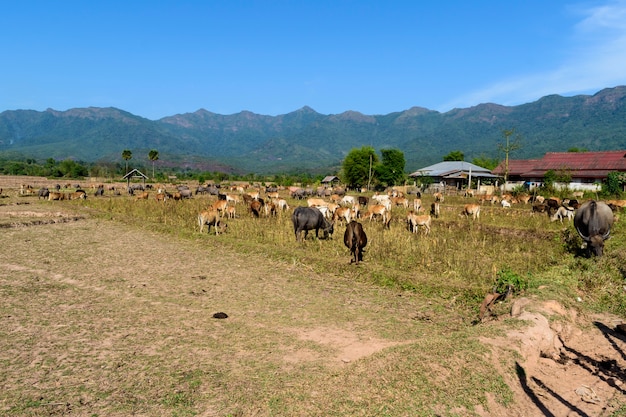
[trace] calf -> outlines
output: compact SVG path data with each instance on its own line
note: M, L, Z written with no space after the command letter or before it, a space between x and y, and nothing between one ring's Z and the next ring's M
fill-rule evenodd
M205 223L208 228L208 233L210 233L210 229L213 224L217 236L221 231L222 233L227 229L227 224L221 222L219 216L219 212L214 210L206 210L199 213L198 218L198 222L200 229L200 233L202 233Z
M352 256L351 263L359 264L359 262L363 260L363 250L367 243L367 237L361 223L359 223L353 220L347 226L344 235L344 245L349 248Z
M572 220L574 217L574 210L563 206L560 206L556 211L551 217L551 221L555 221L558 220L562 223L563 222L563 218L567 218L568 220Z
M419 215L412 211L407 214L407 222L410 231L417 234L419 226L424 227L426 235L428 235L430 231L431 222L432 220L430 215Z

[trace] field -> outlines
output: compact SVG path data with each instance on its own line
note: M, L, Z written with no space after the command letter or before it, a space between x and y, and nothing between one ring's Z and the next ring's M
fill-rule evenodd
M362 220L369 239L363 263L352 266L342 238L345 226L336 224L334 238L296 243L289 215L253 218L243 204L237 205L237 218L229 220L226 234L199 234L195 216L216 198L198 195L189 200L156 203L153 192L148 200L113 195L68 201L45 201L33 196L19 196L16 178L0 178L0 250L3 267L0 271L0 367L0 415L159 416L511 416L567 415L614 416L626 414L626 337L618 331L626 310L626 237L622 221L618 221L601 259L584 258L571 223L550 222L546 215L530 215L530 206L516 205L510 209L484 204L478 221L459 216L462 205L473 200L448 195L429 235L409 233L404 222L405 208L394 208L390 229ZM511 284L514 293L480 319L480 306L487 294ZM306 203L288 199L291 207ZM227 318L214 318L215 313L226 313ZM422 200L428 205L433 197L425 195Z

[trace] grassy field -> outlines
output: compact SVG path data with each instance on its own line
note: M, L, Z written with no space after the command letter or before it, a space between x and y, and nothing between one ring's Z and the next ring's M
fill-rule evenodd
M342 239L344 226L336 224L334 238L296 243L289 215L253 218L242 205L237 205L237 218L228 220L228 231L223 235L199 234L195 216L215 199L205 196L159 205L151 195L147 201L117 195L73 201L47 201L13 195L0 200L1 254L5 267L0 276L2 326L0 330L0 415L37 415L306 416L523 416L544 415L541 405L555 416L579 410L586 415L619 415L626 410L623 388L605 389L601 405L576 400L564 385L564 373L548 379L550 372L571 371L567 364L546 365L538 347L535 359L510 332L524 332L530 322L510 318L511 301L527 298L537 307L553 300L563 309L547 315L552 328L560 328L559 337L582 358L615 361L610 376L616 380L624 376L624 341L605 331L606 352L597 353L584 343L597 336L599 316L608 327L625 314L626 239L622 222L617 223L602 259L581 257L580 240L569 223L550 222L546 215L530 215L530 206L516 205L510 209L484 204L478 221L459 216L465 197L447 197L429 235L407 231L404 208L394 208L390 229L363 220L369 240L363 264L353 266ZM516 289L512 299L495 306L488 320L479 320L479 306L488 293L509 283ZM533 396L540 389L536 377L559 395ZM586 377L599 377L597 369L584 372ZM228 313L226 320L212 317L216 312ZM306 203L288 199L292 206Z

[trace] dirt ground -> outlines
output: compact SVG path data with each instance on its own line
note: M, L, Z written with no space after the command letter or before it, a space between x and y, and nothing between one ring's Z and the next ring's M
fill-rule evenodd
M0 204L0 294L2 301L0 332L0 415L11 415L19 403L25 415L128 415L129 396L137 399L136 415L162 415L169 410L161 400L147 408L145 394L167 398L191 377L176 370L193 369L199 372L240 372L242 379L253 379L254 365L245 365L251 361L278 363L282 369L296 369L304 365L330 374L395 346L410 344L416 339L408 330L391 329L385 334L375 316L393 315L399 326L411 326L423 300L389 290L342 282L338 277L316 273L296 263L271 261L256 255L231 252L206 240L186 241L131 227L48 206ZM515 395L513 407L490 401L487 410L478 405L474 413L486 416L611 416L626 403L626 336L616 331L623 319L607 315L581 316L555 303L519 299L513 304L512 315L528 324L502 337L480 339L493 353L493 371L502 374ZM222 408L228 394L210 395L216 387L202 387L193 406L199 416L237 415ZM498 358L513 352L518 358L514 374ZM67 386L77 387L78 397L66 398ZM224 311L229 317L221 321L212 315ZM156 375L149 362L164 368ZM498 326L497 320L481 325ZM254 415L270 415L259 409ZM303 408L302 415L315 415ZM430 415L417 410L415 415ZM473 415L460 410L458 415ZM156 380L163 388L153 387Z

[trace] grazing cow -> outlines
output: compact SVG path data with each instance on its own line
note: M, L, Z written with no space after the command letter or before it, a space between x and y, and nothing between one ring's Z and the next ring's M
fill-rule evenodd
M136 200L139 200L143 199L147 200L149 196L149 192L142 192L142 193L136 196Z
M501 202L501 206L504 208L511 208L511 203L508 201L504 199L502 199Z
M530 201L531 197L530 195L526 194L519 194L517 197L518 201L526 205Z
M269 199L278 199L279 197L279 192L277 191L272 191L270 192L266 192L266 197Z
M225 211L228 218L234 219L236 216L236 211L235 206L227 206Z
M383 221L383 225L388 225L387 216L389 211L385 206L381 204L377 204L369 207L368 211L365 215L365 217L369 217L370 223L374 217L375 216L381 216Z
M227 229L227 224L222 222L219 217L219 212L212 210L206 210L199 213L198 218L198 222L201 234L206 223L208 230L209 234L211 226L214 226L216 234L217 236L221 231L222 233Z
M407 213L407 223L410 231L417 234L419 226L423 226L427 235L429 234L432 219L430 215L418 215L412 210Z
M104 196L104 187L103 185L99 185L95 191L94 194L94 196L98 197L99 196Z
M604 241L610 237L610 232L614 221L614 217L613 213L607 204L599 201L591 200L581 205L574 216L574 225L578 233L587 244L587 249L597 256L603 256Z
M479 219L480 211L480 205L478 204L466 204L461 214L467 216L467 217L472 216L473 220Z
M328 202L320 198L308 198L307 201L308 207L315 207L328 206Z
M409 201L407 198L403 197L394 197L393 196L392 201L395 206L401 206L405 208L406 209L408 209L409 205Z
M158 202L162 202L164 203L168 198L167 194L160 192L162 193L157 193L155 196L155 200Z
M87 194L84 190L80 190L80 189L72 193L68 194L68 199L72 200L77 199L85 199L87 198Z
M355 197L346 195L342 198L341 199L339 204L343 206L353 206L355 203Z
M260 218L261 208L262 210L264 203L258 200L252 200L249 205L249 209L252 214L255 218Z
M230 194L226 194L226 201L232 201L234 205L240 203L241 200L240 200L239 196ZM249 199L252 200L252 198Z
M277 199L275 202L275 203L279 209L279 211L284 211L289 209L289 206L286 200L284 199Z
M339 220L348 223L350 222L351 218L352 209L348 207L340 207L335 210L335 212L333 216L333 221Z
M43 199L47 199L49 195L49 189L44 187L45 188L40 188L38 191L38 199L45 198ZM0 190L0 195L1 193L1 188Z
M292 215L292 222L293 222L296 241L302 241L302 231L304 231L304 239L306 239L309 230L315 230L316 237L319 238L319 230L321 229L323 233L323 238L325 239L332 235L334 231L334 222L329 222L317 208L313 207L302 207L300 206L295 209Z
M418 213L421 209L421 206L422 202L420 198L414 198L413 203L413 208L414 212Z
M344 245L349 248L352 256L351 263L359 264L359 262L363 260L363 250L367 243L367 237L361 223L359 223L353 220L347 226L344 235Z
M532 210L531 214L534 214L535 212L540 213L548 213L549 216L549 208L547 204L539 203L534 203L532 206Z
M193 194L192 191L186 188L182 189L179 189L178 194L179 194L181 199L189 199L193 198Z
M551 216L550 220L553 221L559 220L562 224L563 218L567 218L568 220L572 220L574 216L574 209L563 206L560 206L556 211L553 216Z
M217 211L223 215L225 211L228 206L228 201L224 200L218 200L213 203L209 209L216 211Z
M61 192L49 192L48 196L48 200L51 201L66 200L67 198L66 194Z
M432 204L431 202L431 207L430 214L436 218L438 218L440 214L440 206L439 202L433 202Z

